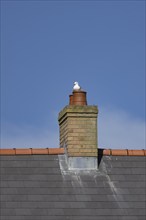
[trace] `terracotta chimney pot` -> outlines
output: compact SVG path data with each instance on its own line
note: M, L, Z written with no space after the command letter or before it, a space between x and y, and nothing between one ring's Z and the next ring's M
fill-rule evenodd
M87 105L86 94L86 92L84 91L78 90L80 91L73 91L73 105L78 105L83 106Z
M70 95L69 96L69 105L73 105L73 94L72 94Z

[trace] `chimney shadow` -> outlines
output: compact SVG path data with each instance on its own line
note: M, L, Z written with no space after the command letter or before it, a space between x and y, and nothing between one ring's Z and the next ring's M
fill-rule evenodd
M103 150L105 149L98 149L98 166L99 168L103 155Z

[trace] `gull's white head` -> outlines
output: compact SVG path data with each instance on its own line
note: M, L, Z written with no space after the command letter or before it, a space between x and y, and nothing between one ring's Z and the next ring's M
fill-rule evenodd
M81 88L78 83L79 82L74 82L74 85L73 90L80 90Z

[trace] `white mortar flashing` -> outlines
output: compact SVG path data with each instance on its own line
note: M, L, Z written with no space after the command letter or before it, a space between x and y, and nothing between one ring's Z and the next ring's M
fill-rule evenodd
M81 170L97 170L97 157L68 157L68 166L69 170L74 170L74 169L78 170L76 169Z

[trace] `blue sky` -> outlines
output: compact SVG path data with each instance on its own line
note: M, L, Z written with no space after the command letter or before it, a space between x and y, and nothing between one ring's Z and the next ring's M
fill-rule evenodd
M68 96L71 94L74 81L78 81L84 90L87 91L88 104L98 105L99 109L98 124L98 137L99 147L112 148L144 148L145 140L145 26L145 1L52 1L9 1L3 0L1 3L1 148L24 147L59 147L59 131L57 118L60 110L68 104Z

